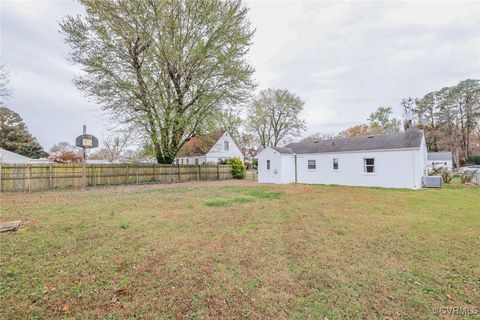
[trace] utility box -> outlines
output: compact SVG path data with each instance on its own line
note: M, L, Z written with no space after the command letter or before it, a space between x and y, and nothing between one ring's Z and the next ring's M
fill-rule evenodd
M429 188L442 188L443 186L443 180L441 176L423 176L423 186Z
M478 172L477 170L472 180L473 183L479 185L480 185L480 169Z

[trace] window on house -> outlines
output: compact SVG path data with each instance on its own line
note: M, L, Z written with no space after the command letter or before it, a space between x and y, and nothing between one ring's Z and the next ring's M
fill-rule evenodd
M364 172L367 173L374 173L375 171L375 159L373 158L364 158Z
M179 159L176 159L176 164L179 164Z
M184 159L181 159L181 164L185 163L184 162Z
M229 141L224 141L224 150L229 150Z
M338 170L339 166L338 158L333 158L333 170Z
M267 170L270 170L270 160L267 160L266 166L267 164Z
M308 160L308 169L316 169L316 160Z
M198 165L199 164L199 160L197 157L195 160L195 165Z
M186 163L188 166L189 162L189 159L186 159Z

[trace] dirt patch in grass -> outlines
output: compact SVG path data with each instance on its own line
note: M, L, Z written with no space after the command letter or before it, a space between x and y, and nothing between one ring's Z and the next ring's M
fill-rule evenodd
M16 233L0 234L0 308L5 319L93 319L148 319L155 318L232 319L241 318L264 319L292 318L333 319L435 319L433 309L443 306L480 307L480 270L477 263L480 252L480 187L457 187L420 191L304 185L260 185L246 181L221 182L95 188L85 192L68 190L33 193L4 194L0 196L0 221L20 219L27 223Z

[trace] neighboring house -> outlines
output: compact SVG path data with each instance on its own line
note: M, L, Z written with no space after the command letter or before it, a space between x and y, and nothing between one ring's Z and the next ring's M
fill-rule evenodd
M411 129L402 133L323 140L312 142L304 142L292 143L282 148L278 147L268 147L257 155L258 163L258 181L264 183L294 183L319 184L331 184L355 186L363 186L418 189L422 187L422 177L427 174L426 170L427 162L427 150L423 131L416 129Z
M428 158L428 164L429 168L436 167L436 168L440 168L453 169L453 160L452 153L450 152L429 152L428 155L427 160Z
M177 154L177 156L174 160L174 164L188 164L192 165L207 164L216 164L230 159L236 157L243 159L243 156L237 144L228 132L221 132L211 136L194 137L187 141Z
M7 150L0 148L0 163L9 164L21 164L36 163L41 162L41 161L34 159L29 158Z

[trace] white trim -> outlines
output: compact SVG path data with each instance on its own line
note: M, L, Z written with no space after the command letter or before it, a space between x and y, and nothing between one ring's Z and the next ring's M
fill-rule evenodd
M336 173L337 172L339 172L340 163L339 158L332 158L332 168L331 166L332 171ZM334 162L335 164L334 160L336 159L337 161L337 169L334 168Z
M372 176L376 175L377 170L376 169L377 163L376 165L375 157L373 156L364 156L363 159L363 175ZM366 169L367 168L366 159L373 159L374 161L373 168L373 172L367 172ZM367 166L371 166L373 165L369 165Z
M317 164L316 159L307 159L307 170L312 171L316 171L318 167L317 168ZM309 168L310 165L309 164L310 161L313 161L315 166L315 168Z

